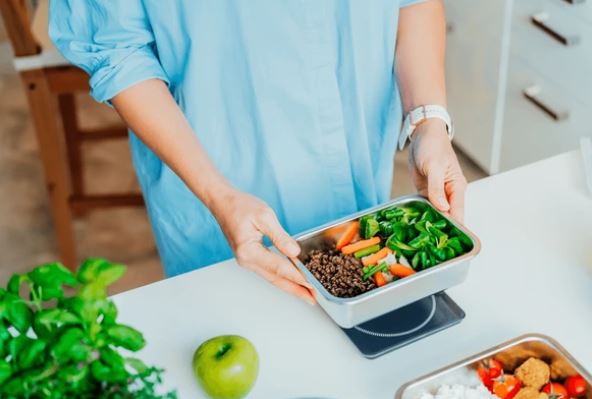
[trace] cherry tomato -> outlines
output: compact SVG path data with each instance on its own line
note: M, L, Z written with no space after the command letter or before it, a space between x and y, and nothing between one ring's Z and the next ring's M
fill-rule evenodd
M549 395L549 399L568 399L569 397L568 393L566 389L562 384L554 382L546 384L543 388L543 392Z
M503 369L502 364L498 361L494 359L490 359L483 361L481 365L477 368L477 372L481 380L486 387L491 391L492 389L494 379L497 378L503 374Z
M496 378L503 374L503 368L502 364L498 361L494 359L489 359L486 363L488 367L489 370L489 374L491 378Z
M498 378L494 379L493 384L493 393L501 399L512 399L518 392L522 386L522 382L516 377L512 375L507 375L502 374Z
M582 396L586 393L587 385L586 381L579 375L568 377L565 381L565 387L570 397L578 397Z
M492 390L493 380L490 378L488 370L483 367L478 367L477 372L481 380L485 387L487 387L490 391Z

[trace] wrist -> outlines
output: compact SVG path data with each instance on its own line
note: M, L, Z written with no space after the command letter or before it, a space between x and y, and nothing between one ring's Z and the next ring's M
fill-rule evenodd
M451 117L445 107L435 104L429 104L420 106L408 112L404 119L398 141L398 146L399 150L403 149L407 141L410 140L417 130L425 130L425 126L432 126L436 119L444 124L444 130L451 141L454 133ZM436 128L436 130L441 130L440 128Z
M220 211L227 204L231 202L233 197L235 197L238 191L227 181L221 177L221 180L215 182L205 186L209 187L200 197L205 206L209 209L216 218Z
M418 125L409 138L411 144L412 143L417 140L421 137L432 136L440 136L448 140L447 124L443 120L435 118L427 119Z

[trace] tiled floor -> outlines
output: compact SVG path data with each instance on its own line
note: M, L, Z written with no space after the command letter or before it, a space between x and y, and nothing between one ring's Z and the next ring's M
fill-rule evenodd
M37 263L58 259L56 247L34 132L28 114L26 100L17 76L12 67L10 49L6 42L0 42L0 284L4 284L13 272L24 272ZM144 209L118 209L90 212L77 220L75 227L80 258L99 256L127 264L130 268L123 280L113 287L113 293L143 285L162 278L162 272ZM127 142L123 141L95 144L86 148L85 162L90 189L97 192L115 189L129 190L136 187L128 151ZM82 123L92 125L114 117L113 112L105 107L97 104L85 96L78 101L82 109ZM393 196L415 192L407 173L406 153L398 153L395 160L396 170L393 188ZM482 177L483 173L462 155L460 160L469 181Z

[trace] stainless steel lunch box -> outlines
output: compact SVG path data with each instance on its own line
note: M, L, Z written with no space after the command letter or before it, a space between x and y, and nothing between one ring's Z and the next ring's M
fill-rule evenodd
M417 195L411 195L398 198L373 208L349 216L337 221L303 233L295 237L302 249L300 258L296 260L295 264L313 286L317 294L316 299L325 312L339 325L345 328L350 328L416 301L449 288L464 281L468 272L470 260L477 255L480 250L480 242L474 234L461 225L437 211L425 198ZM337 238L350 222L363 216L393 206L402 206L418 202L425 204L433 209L468 236L473 241L473 248L470 252L405 278L370 291L352 298L340 298L329 293L307 268L303 263L307 253L314 249L319 248L329 240L335 242Z
M540 334L529 334L514 339L478 354L405 384L399 388L395 395L395 399L417 399L425 392L433 393L440 385L444 384L449 376L463 368L476 369L483 360L493 357L501 361L506 367L515 368L530 357L538 358L550 364L553 378L553 369L560 370L562 374L570 376L580 374L587 382L587 392L583 398L592 399L592 375L565 350L561 345L551 338Z

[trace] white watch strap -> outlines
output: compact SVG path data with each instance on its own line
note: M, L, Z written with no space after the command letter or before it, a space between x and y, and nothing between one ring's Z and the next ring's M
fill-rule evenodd
M443 106L437 105L422 105L410 111L406 116L399 137L399 150L403 149L408 139L419 124L428 119L434 118L439 119L445 122L448 135L450 140L452 140L454 133L454 131L451 118L447 110Z

